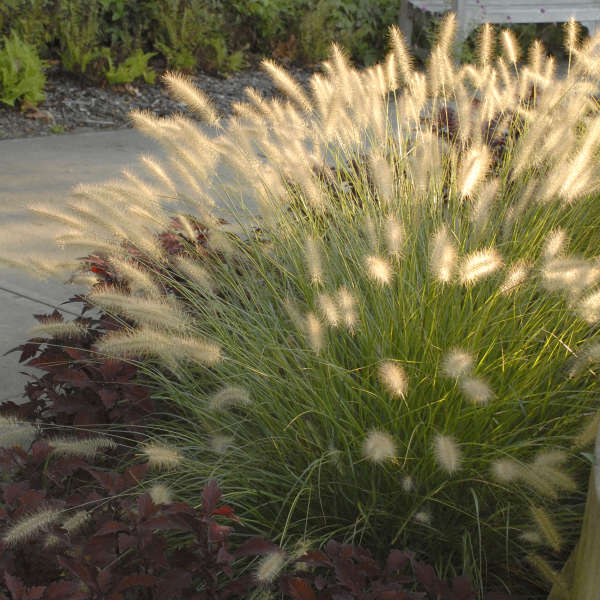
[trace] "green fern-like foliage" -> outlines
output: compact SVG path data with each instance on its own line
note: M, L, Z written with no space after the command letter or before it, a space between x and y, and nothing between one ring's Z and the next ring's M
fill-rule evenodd
M10 37L5 37L3 47L0 51L0 102L13 106L17 100L24 100L34 105L42 101L46 97L43 91L46 79L44 72L45 62L40 59L35 48L22 40L13 32Z
M147 83L153 83L155 80L156 73L148 64L149 59L153 57L157 53L145 53L139 49L119 65L115 66L110 55L110 50L105 48L108 67L104 74L106 79L109 84L113 85L129 83L142 76Z

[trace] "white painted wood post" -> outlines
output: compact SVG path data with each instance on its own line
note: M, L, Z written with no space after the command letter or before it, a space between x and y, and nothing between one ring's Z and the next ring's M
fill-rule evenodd
M408 47L412 46L412 37L413 27L412 10L409 4L409 0L400 0L399 23L399 28L403 34Z

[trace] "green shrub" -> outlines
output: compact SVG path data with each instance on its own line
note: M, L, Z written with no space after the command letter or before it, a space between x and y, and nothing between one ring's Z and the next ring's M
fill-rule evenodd
M46 97L43 91L46 79L44 72L45 62L40 59L34 47L20 39L14 32L10 37L4 37L4 44L0 51L0 101L13 107L17 100L24 100L34 105L42 101Z
M166 59L168 67L188 71L197 66L205 69L224 73L238 71L247 64L242 50L231 51L230 33L225 25L227 13L224 7L221 11L216 6L205 3L190 2L189 0L168 0L163 4L155 6L156 14L155 20L158 24L155 36L154 47L161 52Z
M54 0L3 0L0 4L0 35L9 35L14 32L24 41L35 47L42 56L46 55L48 45L54 41L56 24L52 17L52 12Z
M62 245L102 250L110 267L129 282L128 289L95 288L89 300L131 323L128 331L107 336L96 345L98 354L135 360L156 383L156 397L186 412L188 418L165 418L156 424L163 438L186 455L181 469L166 475L181 497L195 502L206 479L215 475L246 526L287 542L290 538L344 536L382 552L394 543L418 549L443 571L471 569L485 582L501 577L509 587L515 572L533 577L523 561L531 549L557 565L572 545L582 515L588 466L578 453L590 439L581 427L598 416L600 265L597 253L600 228L599 111L594 99L600 85L596 44L572 45L573 67L565 80L552 77L552 62L541 52L521 71L509 63L514 41L505 33L502 61L484 52L476 64L456 68L449 58L455 21L447 19L424 76L413 70L397 29L392 31L392 49L384 63L360 72L351 67L342 51L334 46L324 74L313 77L310 97L271 61L263 64L290 99L265 101L249 91L250 103L236 106L238 118L224 125L206 98L186 79L172 74L165 78L174 96L202 115L214 133L209 135L181 116L164 120L134 112L134 123L166 145L173 170L186 184L186 194L174 195L175 186L161 165L145 158L152 185L127 172L122 183L80 188L72 213L44 213L69 224ZM169 226L172 244L183 244L188 256L178 259L161 251L155 236ZM179 201L176 223L159 203L162 197Z
M59 51L62 67L66 70L73 73L98 78L101 72L102 38L100 26L100 6L95 2L84 2L80 0L59 0L56 12L57 22L57 34L59 45Z
M138 50L116 67L115 66L110 55L110 49L105 48L103 56L107 59L108 65L104 75L110 85L128 83L142 77L146 83L154 83L156 75L154 70L148 66L148 61L157 53L144 53L140 50Z

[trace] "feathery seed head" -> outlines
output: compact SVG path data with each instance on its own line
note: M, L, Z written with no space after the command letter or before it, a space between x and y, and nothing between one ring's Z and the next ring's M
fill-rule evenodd
M134 109L129 113L129 117L138 130L147 135L156 139L163 137L162 120L158 118L155 114L148 110L142 110Z
M96 456L99 451L113 449L118 445L111 438L105 437L91 437L87 438L67 437L56 437L48 440L48 445L56 456L73 456L90 459Z
M357 317L355 305L356 305L356 299L347 288L342 286L338 289L337 296L337 301L340 308L342 320L347 328L351 331L353 331L356 325Z
M246 389L239 386L229 385L224 387L209 397L209 408L213 411L218 411L227 410L235 406L246 406L251 404L250 394Z
M283 69L274 63L272 60L264 59L262 62L262 67L270 76L278 87L287 95L289 99L295 102L300 108L308 113L312 112L313 108L308 98L298 83Z
M315 239L309 237L306 241L305 246L305 256L306 262L312 283L316 285L319 285L323 283L323 270L321 260L320 252Z
M480 377L467 376L460 378L459 385L462 391L470 402L477 405L485 405L493 398L494 394L488 383Z
M457 253L454 245L451 241L445 226L433 235L430 245L430 268L434 276L442 283L449 283L451 280L456 267Z
M457 25L456 16L454 13L450 12L443 17L436 42L436 46L440 54L447 58L450 54L451 49L456 33L456 29Z
M501 32L501 40L504 54L509 62L515 66L519 59L520 49L516 37L511 30L506 29Z
M431 524L432 520L432 516L430 512L425 510L421 511L419 511L414 514L414 518L417 522L422 524L427 525Z
M0 448L10 448L17 447L26 448L30 446L38 433L38 427L30 422L20 420L13 417L6 417L0 416Z
M542 544L543 540L539 532L534 530L526 530L519 535L519 539L527 543L538 545Z
M442 371L448 378L458 378L470 374L473 368L474 360L472 356L465 351L458 348L456 348L449 351L444 358L442 364Z
M155 483L149 488L148 492L153 503L157 505L167 505L172 503L172 493L170 489L166 485L159 483Z
M568 460L568 454L564 451L560 450L542 449L536 455L533 462L533 468L558 467Z
M396 445L391 435L385 432L373 430L368 434L363 443L363 452L365 457L369 460L376 463L380 463L393 458L396 456Z
M2 536L2 540L5 545L11 547L28 540L36 536L45 531L61 517L61 511L50 508L43 508L31 514L24 516L13 525L6 530Z
M589 294L583 298L581 300L578 307L578 311L581 317L586 321L591 324L597 323L600 319L600 289Z
M556 590L560 588L565 594L569 591L565 584L564 578L552 568L548 561L539 555L534 553L527 555L527 560L547 582L551 583L556 586Z
M600 278L600 265L586 259L574 257L560 257L544 263L541 273L544 287L550 291L565 291L575 297L576 297L586 288L597 283Z
M75 533L81 529L90 519L90 512L84 510L77 511L71 516L63 521L62 526L69 534Z
M178 467L184 459L178 449L156 442L151 442L141 447L142 454L147 458L148 465L153 468L169 470Z
M388 162L382 154L371 152L369 159L370 166L377 192L380 200L385 207L393 200L394 183L394 179L392 170Z
M392 51L395 59L397 68L401 76L403 83L407 84L410 81L413 69L412 66L412 58L409 53L402 33L398 27L394 25L389 29L389 33Z
M491 472L493 479L500 483L507 483L517 481L521 475L521 465L512 459L500 459L493 462L491 466Z
M234 437L218 434L210 437L209 445L212 451L220 455L224 454L232 446L234 442Z
M382 285L386 285L390 283L393 275L393 272L391 266L384 258L376 256L368 256L365 260L369 276L378 283Z
M386 219L384 228L386 245L388 251L391 255L399 258L402 254L402 251L405 238L405 231L403 225L393 217L390 216Z
M500 182L496 177L483 182L475 195L470 217L475 229L480 232L484 230L489 221L490 210L493 203L496 200L500 186Z
M107 288L101 288L91 292L88 296L89 301L100 307L117 313L130 318L140 325L171 331L185 331L189 326L189 320L185 314L176 304L161 297L147 298L133 296Z
M557 228L548 235L544 244L543 253L543 258L545 262L551 261L561 256L565 251L567 244L567 236L564 230L565 229Z
M493 26L488 23L483 25L478 37L477 52L479 65L485 68L492 62L495 42L495 34Z
M320 353L323 348L324 343L323 328L321 323L317 316L313 312L309 312L306 316L306 330L309 342L311 347L316 354Z
M558 498L557 490L562 488L556 485L557 480L554 476L551 480L548 477L549 469L537 469L528 464L522 464L519 479L522 484L544 497L554 500Z
M490 155L486 145L481 147L471 149L467 155L463 160L459 177L459 188L461 197L464 198L470 197L476 190L485 177L490 161Z
M462 453L455 439L451 436L439 434L435 436L433 446L435 459L438 464L443 470L449 474L452 474L456 472L460 469L462 458Z
M64 340L79 338L87 333L87 327L83 324L72 321L68 322L51 319L43 322L29 330L28 334L33 337L49 337Z
M164 169L157 160L149 156L142 156L140 159L144 165L167 189L173 193L176 193L176 187L172 180Z
M44 541L43 545L44 549L50 549L54 548L60 544L62 540L56 535L54 534L47 534L44 539Z
M573 53L577 50L579 42L580 26L573 16L564 24L565 40L564 40L566 49L569 53Z
M545 542L556 552L560 552L562 545L562 538L559 532L548 513L541 507L531 506L530 508L532 516Z
M600 412L599 412L587 417L580 431L575 437L573 441L573 447L575 450L587 447L594 443L600 429Z
M462 262L459 269L461 282L465 285L473 284L496 271L503 265L503 260L495 248L473 252L465 257Z
M281 571L285 563L285 555L280 551L275 551L269 553L263 557L259 564L255 573L255 576L259 583L266 584L272 583L277 577Z
M181 272L189 282L197 286L203 291L212 292L214 291L215 287L214 281L206 269L199 265L197 261L183 256L177 256L174 260L177 270Z
M517 260L511 267L506 276L506 277L499 290L501 294L507 295L515 290L526 281L529 272L531 268L529 264L521 260Z
M330 296L326 294L320 294L318 298L321 312L327 323L333 327L337 327L340 322L340 317L338 307L334 299Z
M406 493L413 491L414 487L414 483L412 477L407 475L401 479L401 486L402 490Z
M382 383L385 388L392 396L405 397L408 386L408 378L403 368L399 365L392 361L386 361L379 366L379 376Z
M161 292L152 276L145 270L135 265L130 261L117 257L112 257L110 261L115 270L122 278L126 280L131 294L136 295L142 294L151 297L159 297Z
M198 87L193 84L190 78L180 73L172 72L166 72L162 77L163 82L166 84L173 97L187 105L189 109L200 116L209 124L216 127L219 125L219 118L211 102Z

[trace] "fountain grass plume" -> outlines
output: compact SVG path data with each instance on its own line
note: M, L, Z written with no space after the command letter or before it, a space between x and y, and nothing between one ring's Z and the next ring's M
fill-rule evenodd
M482 559L506 583L523 574L534 505L552 513L563 549L571 546L584 496L578 484L587 483L587 464L573 448L591 442L585 423L599 413L597 368L581 350L598 343L600 312L600 261L598 254L600 167L596 161L600 136L600 61L591 44L568 42L574 63L564 79L554 76L555 64L538 44L526 67L519 69L519 50L511 33L501 33L504 58L494 58L495 33L490 26L483 29L478 64L457 66L450 56L456 20L446 17L424 74L414 70L399 30L390 30L390 53L384 63L362 71L353 67L341 48L334 46L324 68L305 90L272 61L264 64L288 98L266 99L251 89L230 122L219 121L209 101L183 75L167 74L169 90L212 123L212 138L184 116L159 120L141 112L132 116L137 125L162 142L170 157L164 164L144 162L158 186L136 186L139 176L130 171L120 183L84 190L68 212L56 216L68 231L60 238L67 244L99 243L104 256L132 283L132 291L96 289L90 300L132 325L97 341L96 352L139 362L153 379L157 397L190 417L159 421L169 439L186 439L194 448L174 473L160 473L178 498L195 500L207 477L218 476L235 512L266 535L300 536L309 528L323 540L331 533L362 540L379 550L392 544L416 546L450 571L464 568L467 544L479 539ZM164 225L183 245L181 257L166 256L157 239L166 201L182 226ZM124 240L132 245L149 280L127 269ZM538 520L537 529L552 553L559 547L547 523ZM172 188L172 170L186 181L187 195ZM246 390L253 403L242 402L231 390ZM166 199L157 193L159 183L170 191Z

